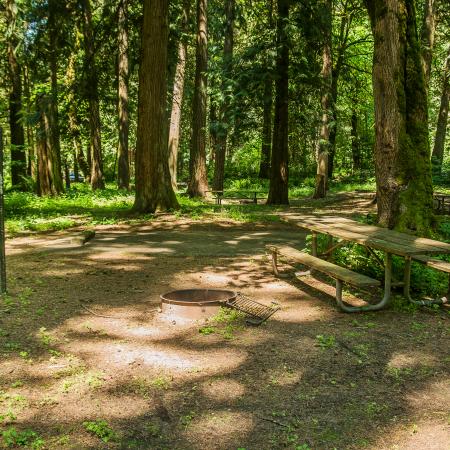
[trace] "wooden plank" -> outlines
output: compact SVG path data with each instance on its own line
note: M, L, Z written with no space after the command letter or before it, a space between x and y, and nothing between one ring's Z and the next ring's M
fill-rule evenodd
M415 255L412 259L416 261L418 261L428 266L437 270L445 272L450 273L450 263L445 261L443 261L424 255Z
M360 287L368 287L379 286L380 282L365 275L360 274L343 267L331 263L288 246L279 246L267 245L266 247L271 251L296 262L298 262L321 272L350 284Z
M361 224L346 218L327 216L304 216L284 215L282 219L297 226L309 229L316 232L328 234L375 248L404 256L411 255L418 253L450 253L450 244L425 238L420 238L403 233L370 225Z

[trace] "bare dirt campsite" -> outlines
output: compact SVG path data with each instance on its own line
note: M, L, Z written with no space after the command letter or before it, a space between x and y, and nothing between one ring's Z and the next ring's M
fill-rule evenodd
M13 424L16 430L28 430L28 448L68 449L327 449L446 449L450 440L449 411L449 316L447 307L413 309L396 305L375 313L347 314L338 311L334 299L334 288L326 277L316 276L275 278L263 246L267 243L284 243L302 248L308 243L305 232L283 223L241 223L229 220L195 220L165 216L150 222L131 225L97 226L95 237L81 246L77 230L20 236L8 241L10 292L2 308L0 327L0 416L4 427ZM266 305L277 301L281 309L259 327L246 326L243 314L224 309L210 320L193 322L174 321L158 312L160 293L191 287L234 289ZM323 212L366 213L369 196L344 196L332 198L333 209L322 203ZM312 211L301 204L296 211ZM5 434L1 446L7 447Z

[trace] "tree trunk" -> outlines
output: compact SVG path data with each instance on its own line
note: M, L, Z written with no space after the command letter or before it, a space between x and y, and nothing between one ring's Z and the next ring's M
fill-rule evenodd
M372 24L374 39L373 79L375 110L375 167L377 186L378 221L381 225L391 228L415 231L421 234L429 234L433 219L433 208L430 155L427 124L427 96L419 43L417 39L416 18L413 0L366 0Z
M288 88L289 50L287 33L286 28L289 16L289 0L278 0L277 37L276 82L274 122L272 144L271 167L271 174L269 192L267 204L289 204L288 195L288 122Z
M118 8L118 124L119 132L118 155L118 189L129 189L129 170L128 151L129 129L128 104L128 80L129 74L128 51L128 0L120 0Z
M331 104L332 100L331 96L332 78L332 34L332 5L331 0L325 0L323 4L323 34L324 38L323 47L323 54L321 76L322 85L321 104L321 110L322 114L319 141L317 147L317 165L316 180L314 198L325 198L328 184L328 156L330 145L330 122Z
M178 44L178 58L175 73L173 88L172 105L170 121L169 136L169 167L173 189L177 190L177 172L178 152L179 144L182 106L184 91L187 50L187 41L184 35L187 31L189 21L191 5L191 0L184 0L180 28L182 35Z
M86 181L90 182L90 169L87 161L84 155L77 111L78 107L76 96L76 79L75 64L76 52L78 48L78 42L76 42L74 52L70 55L66 75L67 96L68 110L68 127L72 140L75 151L74 152L74 163L81 171Z
M54 126L52 122L53 117L49 112L51 105L51 98L44 96L40 96L37 100L37 106L40 113L39 123L39 127L37 135L37 155L38 161L37 166L38 170L37 183L37 194L43 196L48 195L57 195L62 192L63 184L61 173L61 169L56 152L53 146L52 130Z
M447 125L449 112L450 90L450 47L449 45L444 71L441 99L434 144L432 156L433 170L436 175L440 175L442 168L445 144Z
M225 159L227 148L228 129L230 122L230 98L232 94L230 91L230 80L232 75L234 34L235 6L235 0L226 0L225 5L224 42L222 77L222 90L223 98L219 112L219 128L217 138L217 143L215 155L214 190L223 190L225 165Z
M102 161L101 138L101 128L98 91L98 78L95 61L95 49L92 24L92 16L90 0L81 0L83 12L83 28L85 55L85 70L87 75L85 88L89 106L90 149L90 162L91 172L90 181L92 189L103 189L104 185Z
M358 132L358 117L356 109L353 109L351 119L351 145L352 151L353 171L357 171L361 169L361 153ZM352 104L356 104L356 99L354 99Z
M153 213L158 210L166 210L178 208L178 203L172 185L168 162L167 129L166 112L168 41L168 2L164 0L144 0L142 33L141 40L141 59L139 71L138 120L136 156L136 192L134 210L144 213Z
M193 103L192 126L192 133L190 155L190 180L188 186L188 192L190 197L205 197L208 190L208 185L206 163L206 114L207 92L207 0L197 0L197 34L196 57L196 66L195 83Z
M28 159L27 172L28 176L35 180L37 175L36 160L36 152L34 135L34 131L32 126L27 119L26 133L27 137L28 155ZM30 89L29 70L26 65L24 68L24 90L26 107L25 107L27 118L31 117L32 111L32 103Z
M55 187L57 192L63 192L64 189L62 173L61 154L58 103L58 81L57 77L58 63L58 31L56 22L55 11L56 7L55 0L49 0L48 7L49 52L51 94L47 112L50 126L50 129L47 131L52 153L56 158L56 163L53 168L59 172L55 174L53 182L58 184L60 181L60 186Z
M264 81L263 115L262 139L261 156L259 174L259 178L267 179L270 178L270 163L271 153L272 121L273 93L273 84L271 75L267 75Z
M9 70L10 81L11 85L9 97L9 117L11 148L11 180L13 187L20 189L25 189L25 180L27 173L24 130L21 120L22 98L22 91L21 68L16 56L16 50L18 46L18 41L16 37L16 29L17 7L15 0L7 0L5 5L7 26L9 30L7 42L7 46Z
M263 108L262 142L261 149L261 155L259 173L259 178L266 179L270 179L270 171L271 149L272 144L271 140L272 136L272 120L273 98L273 90L272 65L270 55L265 55L265 67L267 71L264 81ZM268 16L268 25L271 30L273 27L273 0L270 0L268 4L269 15Z
M432 56L435 42L436 20L436 8L437 0L424 0L424 7L421 34L421 56L427 90L431 72Z

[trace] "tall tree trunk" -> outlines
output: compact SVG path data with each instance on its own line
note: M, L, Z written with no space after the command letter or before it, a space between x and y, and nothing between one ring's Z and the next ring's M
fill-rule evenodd
M101 138L101 126L99 106L98 87L98 77L95 60L95 50L92 21L92 16L90 0L81 0L83 12L83 28L85 55L86 85L85 85L89 106L90 149L90 159L91 175L90 180L92 189L103 189L104 185L102 161Z
M26 152L24 147L25 141L24 129L21 120L22 98L22 91L21 68L16 55L16 50L18 46L18 40L16 36L17 5L14 0L7 0L5 6L8 31L7 47L10 81L11 85L9 97L9 119L11 142L11 179L13 187L21 189L25 189L25 179L27 174L26 157Z
M263 108L262 142L261 149L261 155L259 173L259 178L266 179L270 179L270 167L272 139L272 120L273 98L273 90L272 65L270 55L265 54L265 67L267 71L264 81ZM271 30L273 27L273 0L269 0L268 5L269 14L268 17L268 25Z
M355 107L352 111L351 122L351 145L352 151L353 171L357 171L361 169L361 152L359 139L358 132L358 115ZM355 98L352 103L355 105L357 100Z
M128 50L128 0L120 0L118 8L118 124L119 132L118 155L118 189L129 189L129 170L128 151L129 129L128 98L128 81L129 73Z
M323 3L323 34L324 38L323 47L323 54L321 74L322 87L321 102L321 111L322 115L318 146L317 147L317 165L316 180L314 198L325 198L328 182L328 156L330 145L330 138L331 104L332 100L331 96L332 78L332 5L331 0L325 0Z
M225 0L225 7L224 45L223 55L222 82L222 90L223 98L219 112L219 128L218 137L215 155L214 190L223 190L224 179L225 161L226 152L227 148L228 130L230 122L230 98L232 94L230 91L230 79L232 75L234 36L235 4L235 0Z
M55 15L56 5L55 0L49 0L48 5L48 20L49 42L50 81L51 89L50 103L48 109L48 118L51 128L47 131L52 153L56 158L56 164L52 167L59 172L54 177L53 183L61 183L56 188L56 192L63 192L64 188L62 174L61 154L58 105L58 80L57 76L58 64L58 39L57 18Z
M67 96L68 110L68 124L69 132L71 136L74 148L74 165L80 169L86 181L90 182L90 169L83 152L82 141L79 125L78 114L77 115L78 106L76 96L76 80L75 63L76 51L78 47L78 43L76 43L74 52L70 55L66 75Z
M289 123L288 106L288 89L289 81L288 77L289 61L289 50L287 33L286 28L288 24L289 14L289 0L278 0L277 39L276 80L275 106L271 162L271 174L269 192L267 204L289 204L288 195L288 127Z
M178 203L172 186L168 162L167 129L166 112L168 41L168 2L164 0L144 0L142 33L141 40L141 59L139 71L138 120L136 156L136 192L134 210L145 213L152 213L158 210L165 210L178 208Z
M381 225L402 230L411 230L423 234L429 234L433 219L433 212L431 170L427 123L427 95L416 27L416 15L414 7L414 0L366 0L372 24L374 39L374 53L373 76L375 111L375 165L377 188L378 221Z
M262 139L261 156L259 174L259 178L267 179L270 178L270 168L271 148L272 144L271 140L272 136L272 119L273 97L273 83L271 75L267 75L264 81L263 115Z
M208 190L208 185L206 163L206 114L207 92L207 0L197 0L197 34L196 57L196 64L195 85L193 102L192 133L190 155L190 180L188 186L188 192L190 197L205 197Z
M32 179L36 179L37 174L36 161L36 151L35 144L34 131L32 126L27 119L26 133L27 137L28 157L27 173ZM24 68L24 90L26 107L25 108L27 118L31 116L32 110L32 103L30 89L29 70L26 65Z
M177 168L180 133L182 105L184 92L186 66L187 50L187 41L185 35L187 31L189 21L191 5L191 0L184 0L180 28L182 35L178 44L178 57L173 86L172 107L171 112L169 134L169 166L173 189L177 190Z
M57 154L54 147L52 133L55 125L52 123L53 117L49 112L51 108L51 103L52 99L46 96L40 96L37 100L37 106L40 113L39 124L37 135L37 167L38 171L37 182L37 194L42 196L49 195L57 195L61 193L63 188L63 182Z
M447 125L449 112L450 90L450 45L449 47L444 69L442 90L440 106L437 123L436 132L432 156L433 170L436 175L441 174L444 153Z
M436 20L436 8L437 0L424 0L423 18L421 32L421 56L427 90L431 72L432 56L435 42Z

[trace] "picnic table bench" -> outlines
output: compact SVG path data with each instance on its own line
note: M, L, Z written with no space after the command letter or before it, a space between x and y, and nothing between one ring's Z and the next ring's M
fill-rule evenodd
M439 193L434 193L433 195L434 205L434 209L435 209L437 213L444 214L450 214L450 196L449 194Z
M241 203L248 204L257 204L259 200L265 200L267 197L257 196L264 193L257 191L233 191L215 190L207 191L212 193L214 198L217 205L221 205L223 200L237 200Z
M277 264L277 256L302 264L336 279L336 300L339 307L346 312L375 311L383 308L390 303L393 282L392 277L392 255L402 256L405 261L403 281L395 284L403 287L403 294L410 302L421 305L440 304L447 302L447 298L432 300L415 300L411 298L410 288L411 265L413 260L426 265L431 268L445 272L450 273L450 263L432 257L431 255L450 254L450 244L425 238L421 238L408 234L371 225L362 224L350 219L333 216L303 216L292 214L285 214L280 217L287 222L309 231L312 235L311 255L288 246L267 246L272 255L272 262L274 273L278 275ZM334 250L349 243L355 243L366 247L379 264L383 266L385 272L384 283L384 294L382 300L375 304L370 304L363 306L350 306L342 301L342 287L344 282L363 289L372 289L380 285L379 281L334 264L321 258L331 255ZM328 248L319 256L317 239L318 234L328 235ZM384 252L384 261L373 251L378 250ZM334 238L339 241L334 245Z

